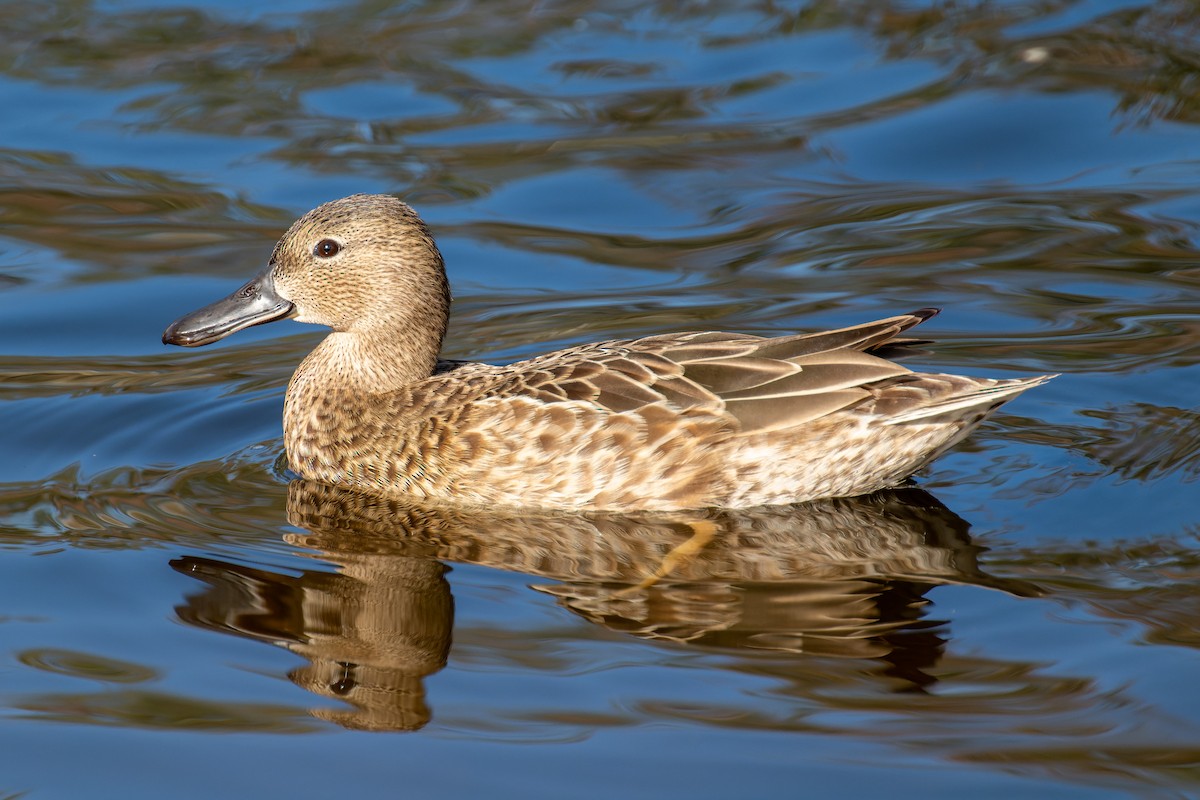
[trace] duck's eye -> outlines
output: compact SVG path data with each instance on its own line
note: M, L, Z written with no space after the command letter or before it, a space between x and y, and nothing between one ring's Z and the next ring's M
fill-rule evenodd
M341 250L341 246L337 241L330 239L323 239L317 243L313 251L316 256L323 258L330 258L338 254Z

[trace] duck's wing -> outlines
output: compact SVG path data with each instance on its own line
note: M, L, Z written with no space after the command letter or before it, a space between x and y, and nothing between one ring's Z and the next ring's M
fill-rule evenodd
M733 414L745 432L794 427L871 397L865 385L911 373L908 369L872 354L873 350L895 344L897 335L938 313L936 309L922 309L915 312L837 330L775 338L716 332L670 334L617 342L606 342L551 354L516 365L522 386L518 393L545 401L563 400L591 402L613 412L642 411L654 406L673 411L690 409Z

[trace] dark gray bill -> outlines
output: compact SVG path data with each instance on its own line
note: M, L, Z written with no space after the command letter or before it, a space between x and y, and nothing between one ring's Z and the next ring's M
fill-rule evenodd
M229 296L179 318L166 329L162 337L164 343L190 347L209 344L244 328L292 316L295 312L294 304L282 298L276 293L271 275L269 267Z

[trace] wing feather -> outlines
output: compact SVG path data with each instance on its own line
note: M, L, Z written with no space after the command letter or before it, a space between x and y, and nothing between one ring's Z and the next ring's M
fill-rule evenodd
M866 387L873 383L910 374L908 369L870 353L896 341L897 335L934 315L935 309L922 309L915 312L837 330L773 338L717 332L691 332L600 343L550 354L511 366L521 375L516 394L535 397L543 402L582 401L616 413L653 409L678 414L689 410L731 414L746 432L772 430L800 425L872 397Z

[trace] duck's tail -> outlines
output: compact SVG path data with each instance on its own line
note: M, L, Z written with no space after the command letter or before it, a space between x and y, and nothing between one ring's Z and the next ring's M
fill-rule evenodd
M1057 374L1048 374L1029 378L1017 379L973 379L971 388L940 399L926 405L921 405L891 416L883 422L888 425L894 425L929 419L952 413L958 413L987 406L984 416L995 408L1027 390L1041 385L1058 376Z

